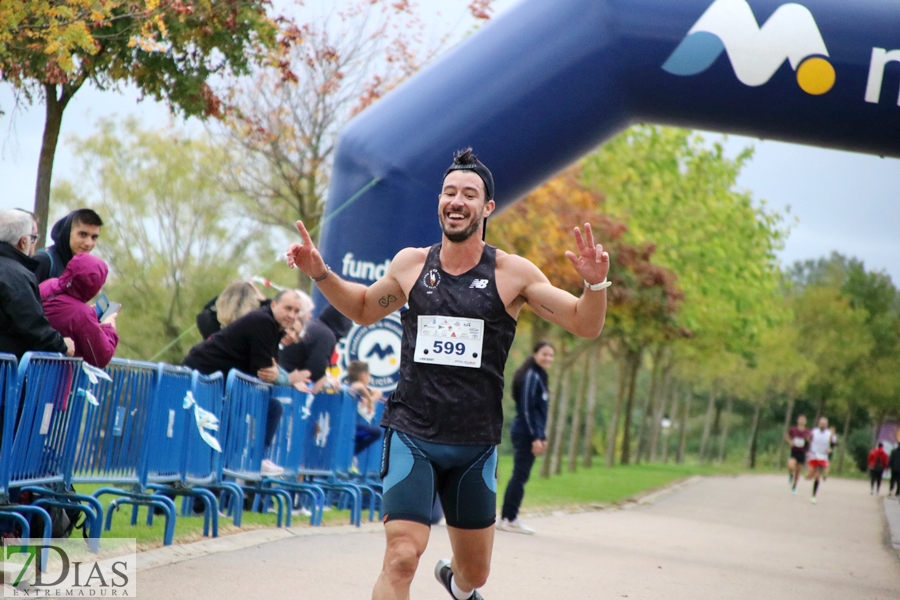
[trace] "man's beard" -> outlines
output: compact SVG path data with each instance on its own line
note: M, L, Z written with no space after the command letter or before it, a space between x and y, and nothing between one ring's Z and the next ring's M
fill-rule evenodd
M444 227L444 223L442 223L442 229L444 234L449 241L455 243L462 243L471 237L478 230L483 218L479 217L478 219L473 220L472 224L464 230L455 232L448 232L446 227Z

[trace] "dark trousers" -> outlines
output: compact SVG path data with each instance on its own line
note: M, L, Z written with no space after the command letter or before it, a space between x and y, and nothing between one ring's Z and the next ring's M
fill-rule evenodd
M354 454L358 454L370 446L379 439L383 431L381 427L372 425L358 425L356 427L354 441Z
M893 491L896 485L896 490L895 494L900 497L900 470L896 470L892 469L891 471L890 486L888 494L889 494Z
M270 398L268 403L265 436L265 449L267 450L271 447L276 432L284 411L283 404L278 400Z
M879 492L881 484L884 470L879 468L874 469L870 469L870 486L873 490L877 488Z
M524 487L530 476L531 470L536 458L532 452L532 437L525 435L513 435L512 440L514 452L514 463L513 472L506 489L502 510L502 518L512 521L516 520L524 494Z

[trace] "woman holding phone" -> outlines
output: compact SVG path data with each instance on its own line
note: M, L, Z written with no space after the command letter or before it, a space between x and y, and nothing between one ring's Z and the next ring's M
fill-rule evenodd
M88 252L73 256L60 277L46 280L39 285L45 314L51 326L64 336L72 338L75 347L74 356L81 357L90 364L99 368L105 368L114 356L119 339L115 328L117 312L113 312L100 321L96 309L86 303L96 296L106 281L108 268L104 261Z

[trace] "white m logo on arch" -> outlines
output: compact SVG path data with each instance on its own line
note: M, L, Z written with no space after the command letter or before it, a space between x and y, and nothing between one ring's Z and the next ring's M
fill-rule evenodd
M827 59L829 54L812 13L800 4L790 3L780 6L763 25L759 26L750 6L746 0L716 0L698 20L662 67L666 72L681 76L695 75L709 69L723 51L727 53L738 80L748 86L756 87L766 84L787 59L796 72L798 84L803 91L813 95L820 95L830 91L835 81L835 70Z

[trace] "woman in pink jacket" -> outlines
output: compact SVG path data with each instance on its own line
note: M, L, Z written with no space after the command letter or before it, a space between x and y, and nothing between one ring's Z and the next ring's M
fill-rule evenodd
M75 345L74 355L99 368L104 368L113 357L119 340L115 327L116 314L106 317L103 323L99 322L95 309L86 303L99 293L107 278L108 268L104 261L87 252L73 257L60 277L46 280L40 284L40 291L45 313L50 325L65 337L71 337Z

